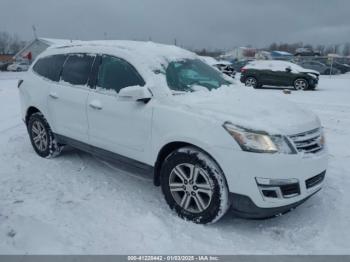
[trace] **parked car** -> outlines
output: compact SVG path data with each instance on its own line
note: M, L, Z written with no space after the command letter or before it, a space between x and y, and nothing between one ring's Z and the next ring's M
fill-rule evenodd
M12 63L9 62L4 62L6 63L2 63L0 66L0 71L7 71L8 66Z
M295 56L321 56L321 53L318 51L314 50L310 48L298 48L295 53Z
M303 61L297 64L307 69L311 69L317 71L322 75L334 75L342 73L337 68L328 66L320 62L314 61Z
M236 74L236 72L232 66L230 62L222 60L219 61L212 57L205 56L201 56L201 59L205 62L214 67L218 69L223 73L226 75L227 75L232 78L234 78Z
M319 73L316 71L303 68L293 63L284 61L274 60L264 60L260 61L255 61L251 62L241 69L241 76L240 80L247 86L251 86L255 88L260 88L265 85L274 86L291 86L298 90L305 90L310 89L312 90L316 88L319 80Z
M344 64L336 61L332 64L332 68L333 67L340 71L341 75L342 74L349 72L350 72L350 65Z
M23 71L27 71L29 67L28 63L24 62L19 62L21 63L15 63L8 65L7 70L10 71L16 71L18 72Z
M161 186L166 202L180 217L198 223L212 223L218 221L230 207L242 217L265 218L285 213L302 203L321 189L327 166L327 150L320 120L312 113L290 102L250 91L236 85L221 73L202 61L193 53L177 47L145 42L123 41L93 41L70 46L49 48L38 57L29 71L18 84L20 97L22 117L27 128L32 146L39 157L50 158L59 155L66 144L108 159L116 159L121 163L134 167L134 171L151 173L156 186Z

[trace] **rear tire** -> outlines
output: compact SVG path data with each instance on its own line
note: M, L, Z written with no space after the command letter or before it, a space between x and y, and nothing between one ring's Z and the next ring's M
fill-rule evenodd
M245 86L253 87L254 88L258 88L259 86L259 84L256 78L254 77L247 77L245 81Z
M43 115L39 112L38 112L31 115L27 124L27 128L32 145L36 153L40 156L46 158L52 158L57 156L62 152L63 146L58 144L50 127Z
M176 212L179 217L200 224L214 223L219 220L226 212L229 206L228 193L228 189L225 177L223 173L214 160L205 153L194 147L186 147L173 151L165 160L161 169L161 176L160 180L163 193L166 201L170 208Z

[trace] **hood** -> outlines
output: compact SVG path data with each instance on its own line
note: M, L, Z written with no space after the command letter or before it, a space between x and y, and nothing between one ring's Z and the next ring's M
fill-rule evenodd
M318 76L321 74L318 72L318 71L310 69L299 69L297 70L301 73L307 73L314 74Z
M236 125L255 130L268 132L270 134L292 135L311 130L320 127L320 122L317 116L313 113L300 107L286 99L279 98L270 94L262 93L240 87L229 86L231 87L225 87L209 92L202 91L172 96L176 100L176 104L185 107L184 109L193 113L208 117L213 120L217 120L223 123L228 121Z

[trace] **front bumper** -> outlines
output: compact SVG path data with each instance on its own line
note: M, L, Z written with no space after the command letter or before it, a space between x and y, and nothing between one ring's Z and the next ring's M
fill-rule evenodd
M314 78L312 79L310 79L309 82L309 86L312 88L316 87L318 85L319 79L317 78L318 79Z
M317 192L322 189L318 189L317 191L305 198L294 203L288 205L270 208L262 208L257 206L248 196L232 193L229 194L229 199L231 203L231 207L234 213L239 217L251 219L265 219L275 217L287 213L303 203L307 200L313 195L317 193Z
M302 203L312 195L319 191L322 187L324 180L312 186L308 186L307 182L311 179L323 173L327 170L328 154L327 148L325 147L322 151L312 154L266 154L252 153L226 148L217 148L214 158L217 160L225 175L230 194L245 196L251 201L242 200L244 197L232 198L233 201L239 203L233 203L233 207L238 211L242 211L249 214L248 210L255 210L259 209L268 210L268 215L263 215L262 217L272 216L280 213L284 213L294 207ZM283 179L293 179L298 180L299 186L299 191L297 195L292 197L272 198L264 197L257 183L256 178ZM248 208L241 208L245 203ZM252 213L260 213L255 211Z
M241 74L240 78L240 82L243 83L245 83L246 80L246 76L243 74Z

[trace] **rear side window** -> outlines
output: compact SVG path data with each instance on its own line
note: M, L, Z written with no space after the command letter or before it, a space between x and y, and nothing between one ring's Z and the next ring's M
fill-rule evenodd
M65 55L52 55L54 56L45 57L41 59L39 59L35 65L34 64L33 70L38 74L50 80L58 82L60 78L60 75L62 68L67 56Z
M61 80L62 80L69 83L73 85L86 85L89 78L93 62L95 57L91 55L79 54L72 54L74 55L69 55L69 56L63 67Z
M105 89L114 90L118 93L122 88L130 86L137 86L137 85L141 86L146 85L144 81L135 69L127 62L121 59L115 57L109 56L103 56L102 59L98 74L97 86Z

